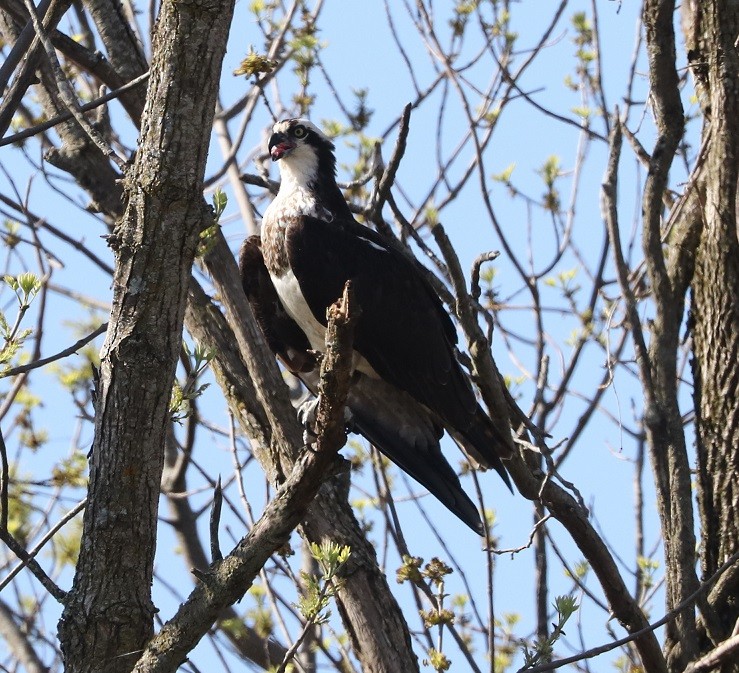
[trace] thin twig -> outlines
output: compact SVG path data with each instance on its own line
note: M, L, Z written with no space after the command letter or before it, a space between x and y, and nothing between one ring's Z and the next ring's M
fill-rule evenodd
M0 105L0 136L5 134L29 87L34 83L35 75L39 63L41 44L35 37L35 31L32 23L28 21L18 36L14 45L8 57L0 70L0 91L4 92ZM43 0L36 11L45 18L43 20L48 30L53 30L72 2L68 1L54 3ZM7 82L20 61L21 64L11 86L7 89Z
M541 673L559 668L566 665L594 657L622 646L633 641L648 632L652 632L662 626L676 618L683 610L691 605L727 570L739 561L739 552L736 552L705 582L694 592L660 619L644 628L625 637L603 645L585 651L580 654L539 665L533 668L524 668L519 670L528 673Z
M0 530L0 538L17 557L22 560L32 573L47 590L59 603L63 604L67 595L46 573L37 562L7 530L7 529Z
M26 558L20 561L8 574L0 583L0 593L23 568L27 567L29 560L33 559L54 536L58 531L84 509L87 500L83 499L61 518L41 539L32 550L28 552Z
M492 549L492 552L497 555L510 554L512 556L526 549L530 548L533 543L535 535L540 528L553 516L549 513L537 521L530 533L529 538L527 543L519 547L499 550L497 549Z
M219 537L219 529L223 499L223 495L220 474L214 489L212 506L209 525L210 527L210 537L211 559L213 562L222 560L223 556L220 548Z
M60 97L79 125L103 154L114 162L122 172L126 168L126 160L118 156L115 152L102 137L100 133L88 122L81 111L76 95L64 73L58 60L55 49L40 22L35 6L31 0L24 0L37 35L45 51L54 74L54 77Z
M0 468L3 472L0 476L0 534L4 535L8 534L9 493L9 464L7 456L7 450L1 430L0 432Z
M470 291L471 296L476 301L481 297L480 279L480 273L482 264L497 259L500 255L500 251L489 251L481 254L474 260L471 272Z
M29 128L4 138L0 139L0 147L19 142L49 129L57 125L74 117L74 115L70 110ZM79 107L79 112L84 113L97 108L114 99L145 82L149 77L150 73L147 71L124 85Z
M57 360L67 357L75 353L81 348L86 345L107 330L108 324L107 322L100 325L96 330L79 340L71 346L51 356L33 361L29 363L12 368L0 374L0 379L26 373L32 370L39 368Z
M625 303L626 313L636 352L637 361L644 376L644 388L648 394L653 388L647 347L637 309L636 299L629 281L629 271L622 250L616 202L618 173L622 142L622 126L620 122L618 110L614 114L614 122L609 143L610 150L606 173L601 188L601 208L613 252L616 275Z
M273 194L277 194L279 190L280 182L264 178L260 176L246 173L247 174L241 174L240 178L243 183L266 188Z
M374 221L380 214L384 205L388 198L389 192L394 182L397 171L406 149L411 109L411 105L409 102L404 108L400 121L400 126L395 146L389 163L383 172L378 182L375 196L367 212L367 216L370 221Z
M285 673L288 666L296 663L295 658L298 651L308 635L315 627L317 622L314 618L306 620L300 633L288 650L285 654L283 660L274 672L277 673ZM324 582L317 597L319 603L324 600L331 586L328 582Z
M456 301L455 311L466 337L468 350L473 363L473 374L487 406L498 441L497 449L500 456L504 459L514 452L508 404L503 393L504 386L496 365L493 360L489 344L477 321L476 304L467 291L464 275L459 259L441 224L439 223L432 227L431 231L448 267Z
M34 35L33 25L29 22L21 31L12 48L0 67L0 91L6 91L10 78L18 64L30 60L28 51L33 41ZM49 10L52 4L52 0L43 0L39 4L37 11L45 20L49 14Z

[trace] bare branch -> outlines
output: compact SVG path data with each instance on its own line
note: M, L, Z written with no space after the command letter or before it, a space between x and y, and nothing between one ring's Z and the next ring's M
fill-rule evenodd
M647 347L638 313L636 300L629 281L629 271L623 255L616 203L618 190L618 170L620 159L622 140L622 128L617 109L609 141L610 149L607 168L601 188L601 208L613 252L617 278L624 301L627 317L634 341L637 359L645 384L645 395L650 395L653 388Z
M19 142L40 133L53 127L64 121L70 120L74 116L71 111L67 111L50 119L14 134L0 139L0 147ZM84 113L97 108L131 90L148 80L149 76L148 71L122 86L88 103L79 106L79 112Z
M214 490L210 519L210 536L211 558L213 562L220 561L224 558L220 548L219 539L219 529L223 497L220 474Z
M35 31L45 51L53 72L60 97L74 118L102 153L116 164L122 172L126 166L126 160L118 156L105 141L100 134L85 118L82 113L75 93L63 72L54 48L40 21L35 8L31 0L25 0Z
M95 331L80 339L73 345L51 356L33 361L7 370L7 371L0 373L0 379L23 374L74 354L80 349L102 334L107 330L108 323L102 323Z
M349 292L345 291L342 301L330 309L326 354L321 366L321 388L318 411L319 432L315 450L304 451L289 475L250 532L225 559L213 563L208 571L200 574L201 581L175 615L149 644L133 670L137 673L174 672L189 652L212 625L222 608L235 602L244 594L270 555L287 541L291 532L304 516L310 503L327 475L327 470L336 460L336 453L345 441L343 411L347 393L351 360L353 326L356 319Z
M739 633L731 636L720 644L710 652L686 667L685 673L703 673L719 667L724 663L736 660L736 654L739 649Z
M67 594L52 580L38 563L8 531L5 525L0 530L0 538L8 547L22 562L24 566L28 568L42 585L59 603L64 604Z
M705 582L691 595L660 619L650 624L639 631L622 638L571 657L564 658L528 669L520 669L530 673L541 673L580 661L586 660L620 647L645 635L676 619L685 608L691 605L716 582L723 573L739 561L739 551L723 564L715 574ZM732 643L732 650L738 646Z
M389 192L395 180L395 177L406 148L406 143L409 130L410 115L412 106L409 102L405 107L400 119L400 125L396 142L389 164L385 168L378 180L376 190L367 213L367 218L374 222L379 216L388 198Z

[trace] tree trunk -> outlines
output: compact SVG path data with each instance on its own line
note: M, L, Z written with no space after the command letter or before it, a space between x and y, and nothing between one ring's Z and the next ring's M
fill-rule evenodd
M157 515L170 396L179 351L188 284L199 233L213 219L202 198L203 178L220 71L233 9L233 0L217 0L211 3L163 2L154 40L153 63L137 158L125 180L127 207L111 241L116 253L113 306L102 359L96 404L96 425L90 465L90 483L79 562L58 630L67 673L122 673L130 670L153 631L154 606L150 597L155 547Z
M697 39L690 47L691 61L702 65L697 75L707 86L704 103L707 115L704 137L709 137L703 208L704 227L697 255L692 297L693 341L698 467L698 500L701 522L701 568L704 580L710 577L739 547L739 244L737 237L737 187L739 148L739 61L735 41L739 27L739 5L725 0L711 0L694 6L692 33ZM739 615L739 573L733 571L710 594L703 624L713 646L730 635ZM738 671L739 664L735 663L721 670Z

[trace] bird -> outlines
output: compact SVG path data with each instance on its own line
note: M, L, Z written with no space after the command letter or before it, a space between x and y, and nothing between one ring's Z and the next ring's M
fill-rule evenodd
M441 451L440 440L446 430L476 469L494 469L512 491L510 479L502 461L513 454L512 438L499 430L480 405L456 354L457 336L453 321L419 266L392 241L356 221L336 181L335 144L308 119L287 119L274 124L268 145L271 160L278 163L281 179L278 193L263 213L261 235L248 237L242 245L239 262L242 286L268 345L288 369L299 375L313 393L317 383L317 354L325 349L326 309L339 298L348 279L362 313L355 327L352 363L352 381L347 402L353 429L367 438L382 453L423 486L472 530L482 535L486 531L477 508L461 486L459 478Z

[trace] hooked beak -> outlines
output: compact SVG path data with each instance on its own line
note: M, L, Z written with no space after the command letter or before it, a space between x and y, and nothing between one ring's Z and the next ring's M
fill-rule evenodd
M268 147L272 160L277 161L281 159L295 148L296 144L288 138L286 134L278 132L279 133L273 133L269 141Z

